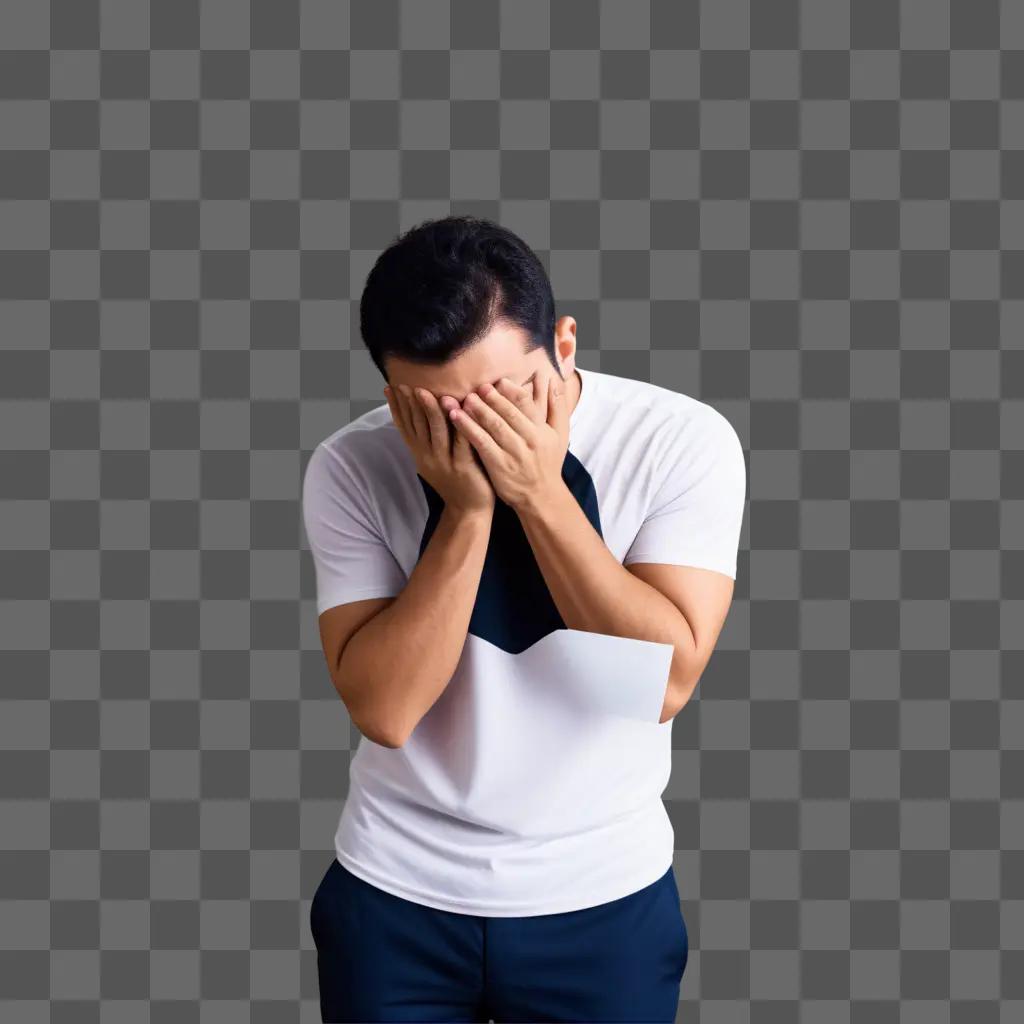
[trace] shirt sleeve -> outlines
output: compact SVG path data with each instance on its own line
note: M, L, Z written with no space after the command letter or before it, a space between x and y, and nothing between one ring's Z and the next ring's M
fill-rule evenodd
M312 452L304 473L302 491L302 512L305 529L315 569L317 615L331 607L353 601L398 595L408 582L404 572L382 537L374 516L372 502L364 486L339 455L321 443Z
M746 495L746 465L741 441L729 420L709 405L706 414L688 422L679 440L665 457L662 477L637 535L623 560L623 565L641 562L663 563L698 567L716 571L735 579L739 541Z

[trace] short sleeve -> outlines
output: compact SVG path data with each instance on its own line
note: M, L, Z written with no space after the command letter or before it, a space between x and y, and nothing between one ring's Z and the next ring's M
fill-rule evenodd
M741 441L729 420L709 405L705 413L688 421L664 459L661 478L639 531L623 560L624 565L640 562L675 564L710 569L736 579L737 556L746 495L746 465Z
M302 512L305 529L315 569L317 614L321 614L330 607L367 598L397 596L407 583L406 576L377 527L371 501L364 486L339 455L321 443L312 452L304 473L302 491Z

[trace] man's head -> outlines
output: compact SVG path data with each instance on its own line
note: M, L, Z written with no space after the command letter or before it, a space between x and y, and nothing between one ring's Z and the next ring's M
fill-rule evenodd
M566 378L575 370L575 320L562 316L556 323L552 288L541 261L519 236L492 221L467 215L424 221L408 231L380 254L369 274L360 302L360 331L372 359L389 384L427 388L438 398L447 394L462 403L468 393L503 376L520 385L534 380L546 386L551 374Z

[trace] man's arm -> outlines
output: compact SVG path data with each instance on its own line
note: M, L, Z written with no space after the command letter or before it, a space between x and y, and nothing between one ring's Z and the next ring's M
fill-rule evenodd
M661 483L638 533L620 566L560 476L568 444L569 418L564 386L552 375L545 406L538 418L526 391L504 379L468 397L456 425L465 432L483 460L498 495L516 509L555 604L569 628L672 645L673 652L660 721L669 720L689 698L711 654L731 602L745 493L745 462L739 437L727 419L712 408L690 423L699 433L690 445L670 445Z
M369 738L388 747L400 747L447 686L454 673L467 638L469 624L480 583L491 527L491 513L459 513L446 506L428 543L400 594L388 605L372 617L344 643L330 674L356 725ZM321 614L321 632L324 637L331 631L326 621L332 609Z
M713 650L732 597L735 580L722 573L690 567L646 564L634 571L621 565L606 545L567 486L563 486L539 504L520 506L519 516L553 600L567 628L671 644L674 650L660 723L674 716L691 696ZM670 596L655 588L657 583L670 580Z

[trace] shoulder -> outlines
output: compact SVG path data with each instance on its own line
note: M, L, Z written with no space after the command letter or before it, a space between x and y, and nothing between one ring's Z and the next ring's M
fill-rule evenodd
M673 427L668 433L668 444L674 449L666 456L669 464L681 464L701 473L712 473L720 479L728 477L745 480L746 466L742 443L737 431L729 419L713 405L687 395L679 395Z
M374 408L335 430L316 445L307 464L306 476L325 474L329 476L345 475L367 483L380 475L386 475L397 461L401 461L407 450L391 417L390 410L386 404Z
M699 494L734 504L734 495L745 495L747 468L742 442L732 422L715 406L688 394L649 385L651 432L649 441L656 479L665 491Z
M725 414L713 405L690 396L682 395L682 401L679 413L679 423L684 435L685 443L709 448L721 455L742 453L742 442L735 427Z
M686 427L693 431L731 426L725 416L714 406L689 394L646 381L586 369L586 380L595 384L602 405L626 408L640 412L656 426L673 426L678 429Z
M674 471L691 474L712 463L721 462L727 465L718 472L746 472L742 443L732 422L713 405L690 394L646 381L588 369L585 380L597 393L599 414L592 417L602 436L634 454L638 467L646 466L655 478Z
M734 454L737 450L742 452L742 443L735 428L729 419L713 405L687 393L673 390L650 382L620 379L623 386L617 389L625 401L643 409L652 448L663 458L669 459L710 452Z

